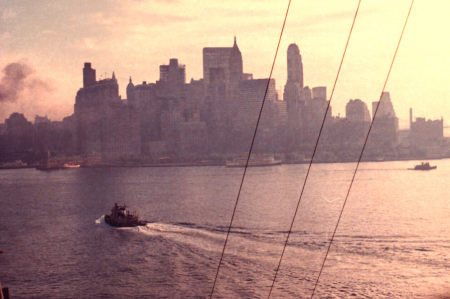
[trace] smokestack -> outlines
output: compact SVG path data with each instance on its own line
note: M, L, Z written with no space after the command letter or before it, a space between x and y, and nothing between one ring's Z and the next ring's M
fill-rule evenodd
M410 120L409 118L410 122L410 131L412 127L413 117L413 112L411 107L409 113L410 111L410 118L409 116Z

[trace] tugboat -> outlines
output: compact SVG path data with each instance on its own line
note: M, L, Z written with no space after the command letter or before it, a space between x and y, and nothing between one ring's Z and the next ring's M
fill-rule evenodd
M422 163L415 166L415 167L410 170L429 170L436 169L437 167L436 165L432 166L430 166L429 162L420 162Z
M105 215L105 222L110 225L116 227L128 227L145 226L148 221L140 220L136 212L130 212L125 205L118 205L116 202L111 211L111 215Z

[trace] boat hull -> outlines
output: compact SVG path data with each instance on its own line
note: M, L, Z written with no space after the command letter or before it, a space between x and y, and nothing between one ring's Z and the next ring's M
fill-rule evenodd
M139 220L125 220L121 221L120 219L115 219L113 218L109 215L105 215L105 222L111 226L118 227L129 227L144 226L148 223L147 221Z
M418 170L423 171L432 170L437 168L437 166L423 167L417 167L417 166L414 168L410 168L410 170Z

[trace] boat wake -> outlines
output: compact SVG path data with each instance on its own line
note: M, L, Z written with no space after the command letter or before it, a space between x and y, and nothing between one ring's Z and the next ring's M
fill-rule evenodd
M327 273L334 279L322 281L321 290L323 294L339 292L344 296L372 294L371 281L366 281L348 269L360 268L364 271L380 271L389 267L386 277L397 277L412 265L420 264L435 271L450 266L450 259L441 255L450 244L450 239L422 239L417 236L400 236L338 235L333 246L333 253L330 258ZM132 234L137 238L136 244L147 244L143 247L139 246L144 252L143 259L151 263L156 260L182 272L195 273L194 277L206 277L215 271L223 246L226 235L226 228L219 226L212 226L189 223L174 223L152 222L144 226L115 228L108 226L102 216L95 220L96 224L115 230ZM272 277L273 269L278 262L281 245L286 233L281 231L247 228L234 228L230 235L223 263L222 275L234 285L240 285L251 292L245 297L262 297ZM328 242L328 235L324 233L309 233L305 231L293 231L286 253L286 259L279 277L281 284L288 284L294 278L298 283L295 288L284 289L280 287L277 291L288 297L292 297L291 291L298 294L310 289ZM230 291L229 297L238 297L242 295ZM184 277L183 284L192 282L189 277ZM385 279L380 277L379 284Z
M102 216L95 220L95 224L106 224L105 221L105 215L102 215Z
M438 265L433 257L450 245L450 239L433 239L423 240L415 236L370 236L338 235L334 244L335 254L338 259L344 259L348 256L353 256L347 263L353 263L369 256L382 262L389 261L394 256L400 261L407 264L412 263L421 263L429 266L450 265L450 258L440 258ZM168 242L174 246L189 250L202 251L207 255L216 255L221 252L226 235L226 228L219 226L206 226L190 223L174 223L152 222L143 226L116 228L125 231L133 232L150 238L151 242L160 240L164 242ZM279 258L280 247L285 236L286 231L259 230L248 228L235 228L231 232L227 247L227 255L254 261L258 260L273 263ZM288 261L291 265L300 266L307 264L313 268L328 244L327 234L313 234L302 231L294 231L291 235L291 239L288 245L288 252L297 258ZM109 228L102 216L94 222Z
M133 231L152 237L160 237L182 244L197 248L204 249L208 251L213 250L213 251L218 250L220 246L222 246L225 235L224 232L217 230L216 231L194 226L190 224L173 224L169 223L151 222L153 223L148 223L144 226L139 226L126 229Z

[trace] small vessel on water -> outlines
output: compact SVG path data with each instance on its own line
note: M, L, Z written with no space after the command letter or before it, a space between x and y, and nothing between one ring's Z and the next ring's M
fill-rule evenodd
M69 163L65 163L63 166L64 169L75 168L80 168L80 165L79 164Z
M111 226L120 227L128 227L143 226L147 224L148 221L140 220L136 212L129 211L125 205L118 205L116 202L111 211L111 215L105 215L105 222Z
M430 162L420 162L422 163L417 165L413 168L410 169L413 170L430 170L435 169L438 167L435 165L432 166L428 163Z
M39 163L36 167L37 170L47 171L54 170L66 169L75 168L79 168L80 166L81 165L74 160L70 161L66 160L68 159L60 158L52 158L49 150L47 152L43 154Z
M44 163L41 163L35 167L38 170L48 171L53 170L70 169L75 168L80 168L80 166L79 164L67 163L62 164L62 162L60 161L50 161L50 160Z

